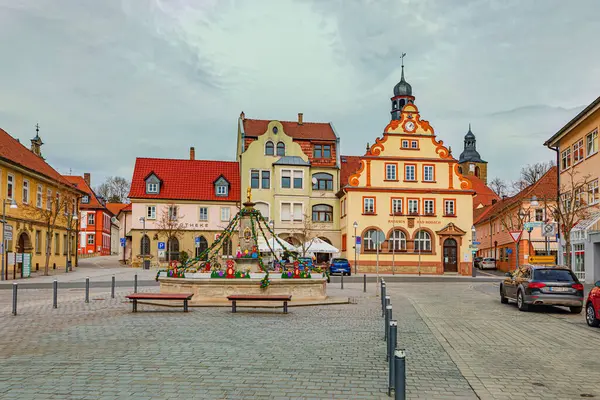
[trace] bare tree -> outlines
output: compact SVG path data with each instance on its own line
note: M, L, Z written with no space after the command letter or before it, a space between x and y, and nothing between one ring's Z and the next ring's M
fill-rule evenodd
M31 219L39 222L45 227L46 231L45 261L44 270L44 275L49 275L49 263L51 252L52 239L56 228L61 227L66 228L72 220L72 215L75 211L76 197L73 193L64 192L62 193L56 193L54 197L47 197L45 206L40 208L28 204L24 204L24 213Z
M315 227L311 217L308 213L304 212L302 222L292 229L292 232L297 234L301 238L302 242L299 248L301 249L303 257L306 257L306 253L308 252L317 236L315 231Z
M98 186L95 191L99 196L105 199L109 202L114 203L125 203L130 190L131 182L122 177L115 176L113 177L108 177L105 182Z
M566 258L566 264L571 269L571 243L570 230L581 220L587 218L588 214L588 192L590 180L590 175L577 179L578 172L574 168L570 168L566 173L565 184L560 186L560 196L554 204L549 204L549 208L558 224L565 242Z
M490 189L495 193L501 198L504 196L508 195L508 187L507 183L503 180L499 178L494 178L489 184Z
M181 239L185 232L185 224L181 222L183 216L179 214L179 208L174 204L169 204L162 208L159 219L156 221L157 235L159 237L164 237L167 245L167 262L171 262L171 249L170 245L172 241Z
M518 193L527 187L535 183L555 165L553 161L547 162L540 162L532 164L529 164L522 168L520 174L520 178L516 181L512 183L512 188L514 193Z

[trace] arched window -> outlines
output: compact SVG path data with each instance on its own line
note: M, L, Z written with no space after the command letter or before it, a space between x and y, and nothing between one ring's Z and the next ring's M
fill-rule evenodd
M140 242L140 254L143 255L150 255L150 240L148 236L147 235L143 235Z
M478 177L480 176L480 168L479 166L475 166L475 176Z
M431 250L431 237L429 233L426 231L422 230L417 232L415 238L414 242L415 248L415 252L430 252Z
M232 248L232 242L230 237L224 239L223 244L222 250L224 256L232 256L233 249Z
M324 204L320 204L312 207L312 222L333 222L333 207L329 205Z
M175 237L170 237L167 242L167 253L168 260L178 260L179 258L179 242L177 238Z
M463 173L462 166L459 166L458 169L459 173L462 174Z
M406 249L406 236L404 232L400 230L394 230L391 234L389 240L390 247L390 251L405 251Z
M326 173L317 173L312 175L313 181L313 190L333 191L333 175Z
M208 243L204 236L200 236L199 239L199 243L195 250L195 257L200 257L201 254L208 249ZM202 258L205 259L206 259L207 254L206 256Z
M274 155L274 145L272 141L267 141L265 145L265 155Z
M375 251L376 249L376 236L379 231L374 229L370 230L368 230L364 235L363 241L364 243L364 250L367 251Z
M277 145L277 156L285 156L285 144L282 142L278 142Z
M400 99L402 100L399 100L399 108L401 109L403 108L405 104L405 100L404 99Z

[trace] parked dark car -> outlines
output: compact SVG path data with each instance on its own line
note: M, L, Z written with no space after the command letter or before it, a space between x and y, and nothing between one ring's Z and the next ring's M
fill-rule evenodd
M348 260L344 258L333 258L331 261L330 267L329 268L330 274L339 273L345 275L351 276L351 266Z
M594 287L590 291L586 303L586 320L589 326L594 327L600 327L600 281L597 281Z
M505 279L500 286L500 301L505 304L512 300L516 301L517 306L520 311L527 311L531 305L549 305L569 307L571 313L581 313L583 306L584 286L579 281L572 271L566 268L554 266L535 266L526 264L511 273L507 273Z
M474 260L474 264L475 268L481 268L481 263L483 259L482 257L475 257Z

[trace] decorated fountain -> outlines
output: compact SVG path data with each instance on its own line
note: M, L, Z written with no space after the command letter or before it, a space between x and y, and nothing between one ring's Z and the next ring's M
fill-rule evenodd
M326 292L327 272L319 269L300 268L301 264L296 255L289 253L290 262L285 263L278 256L276 247L281 250L290 247L277 237L259 211L255 209L251 197L251 188L247 190L247 201L211 246L196 257L188 260L183 264L173 265L166 269L159 270L157 274L161 293L194 293L190 305L217 305L228 302L227 296L235 294L252 295L258 294L281 295L292 295L292 303L303 304L322 304L347 302L347 299L336 299L328 298ZM234 258L224 259L220 262L220 251L225 243L237 230L240 244ZM267 247L273 259L269 266L264 262L262 253L259 249L259 243Z

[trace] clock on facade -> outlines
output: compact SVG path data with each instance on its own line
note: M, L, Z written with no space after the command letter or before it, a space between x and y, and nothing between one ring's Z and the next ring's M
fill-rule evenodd
M404 129L411 132L415 129L415 125L413 121L407 121L404 125Z

